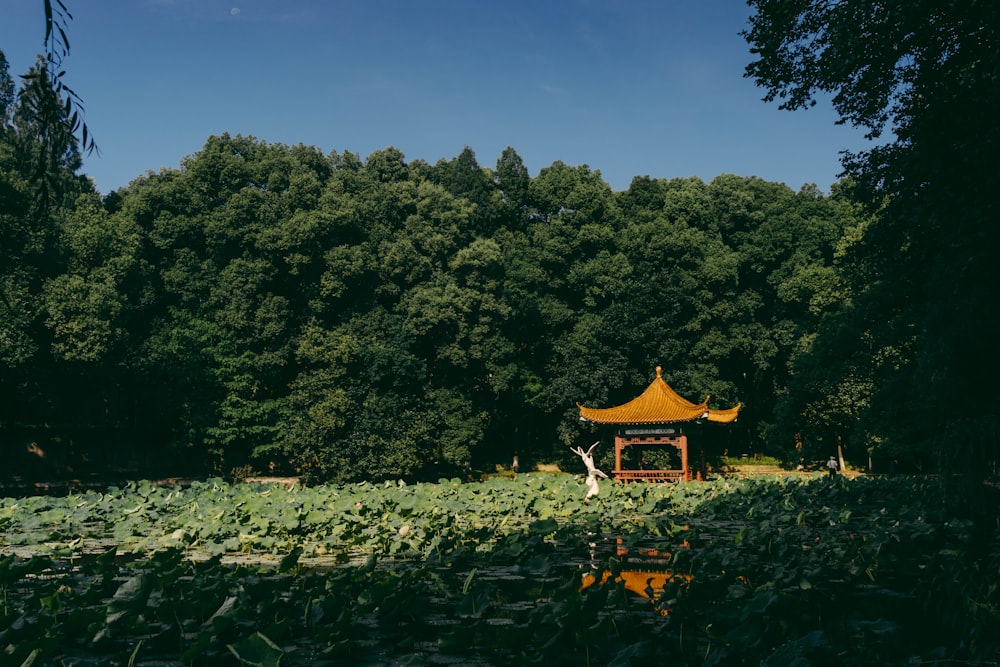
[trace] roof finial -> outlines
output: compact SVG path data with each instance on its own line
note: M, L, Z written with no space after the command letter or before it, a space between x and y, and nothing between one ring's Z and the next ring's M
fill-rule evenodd
M657 378L661 378L661 372L662 370L660 366L656 366L656 374Z

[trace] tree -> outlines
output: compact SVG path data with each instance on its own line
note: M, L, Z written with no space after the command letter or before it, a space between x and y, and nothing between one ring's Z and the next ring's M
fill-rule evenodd
M15 87L14 82L9 73L9 64L4 53L0 49L0 133L5 132L10 120L10 115L13 110L13 106L15 99Z
M442 160L432 169L431 177L454 195L470 202L474 207L469 223L478 234L488 236L492 234L492 219L496 213L490 205L495 186L488 173L479 166L474 152L467 145L458 156L449 161Z
M38 207L45 207L57 202L68 208L78 194L94 190L87 179L75 175L82 165L77 139L72 132L63 102L49 84L50 73L46 62L40 58L25 77L14 108L11 135L17 161L22 173L34 185Z
M0 204L0 309L0 361L16 366L30 361L33 356L47 347L44 337L44 300L41 296L43 282L64 272L64 258L60 245L60 219L79 194L92 192L92 187L73 173L81 165L76 141L65 125L64 111L56 94L42 83L47 75L44 60L32 67L33 76L25 78L23 87L15 94L5 58L0 54Z
M531 179L522 159L512 147L506 147L497 161L494 178L500 202L494 202L493 207L499 209L502 221L511 229L522 229L526 219L526 211L528 203L528 192Z
M996 223L995 174L1000 128L993 117L1000 99L1000 4L975 0L897 2L886 4L870 0L814 1L750 0L757 12L744 35L758 59L747 67L747 74L766 89L765 101L780 99L782 109L799 109L816 103L817 94L830 94L842 121L866 128L873 139L890 130L895 138L867 150L845 156L845 168L856 184L852 193L877 215L865 231L851 274L864 279L856 283L849 318L858 318L863 336L873 336L872 355L898 358L898 362L873 370L871 408L859 417L890 448L905 447L912 457L936 461L944 471L962 473L961 495L972 513L978 511L979 480L996 468L1000 368L989 323L998 320L994 287L1000 283L1000 227ZM821 337L813 343L818 355L826 343ZM829 372L849 376L849 368L831 368Z
M167 184L160 220L152 227L167 253L159 262L169 307L159 320L155 335L176 343L176 347L160 346L177 354L172 367L182 371L175 378L184 384L190 378L209 397L209 410L185 402L191 432L196 433L195 443L207 446L227 467L272 455L280 446L280 430L289 388L298 370L292 362L302 328L312 321L319 297L324 253L336 237L336 227L313 208L321 199L325 182L333 172L328 162L314 151L258 141L252 137L223 135L210 138L201 152L184 161L183 176ZM173 215L162 215L162 210L182 205ZM200 360L196 367L186 364L189 359Z
M70 52L70 44L66 30L69 21L73 18L62 0L43 0L45 19L45 34L44 39L46 70L54 73L51 77L30 73L24 77L30 81L33 77L50 88L56 97L64 99L63 110L71 133L80 132L80 141L83 148L87 153L100 152L84 119L83 100L66 84L63 62Z
M34 353L35 343L30 332L31 323L35 318L30 305L33 301L32 284L37 288L37 281L28 256L38 253L39 235L30 223L30 198L28 194L29 185L16 162L11 121L16 97L14 83L9 74L9 67L4 54L0 50L0 238L4 239L0 247L0 365L12 367L24 362Z
M823 315L842 306L847 294L838 270L837 249L846 229L856 224L853 208L838 197L825 197L814 187L804 187L797 193L783 185L757 179L722 175L713 180L709 189L715 205L714 218L722 235L736 254L737 276L735 286L718 301L722 333L718 358L720 376L739 383L739 398L744 404L740 422L755 423L759 430L754 436L762 439L776 453L795 444L782 427L790 427L795 433L805 426L775 421L774 410L789 381L789 363L807 339L813 335Z
M127 277L131 251L127 245L116 247L118 229L101 230L99 204L89 180L75 173L81 165L78 143L67 121L65 104L52 85L48 62L42 57L22 79L21 89L15 91L5 58L0 54L0 379L0 421L4 426L4 442L35 441L49 454L48 462L68 461L70 443L78 443L95 429L115 429L124 423L117 398L117 371L128 347L119 285ZM115 256L105 265L103 251ZM112 350L118 357L109 362ZM52 450L61 449L66 458ZM73 215L78 204L80 216Z
M69 361L88 362L123 359L134 344L129 338L128 314L137 307L143 282L140 276L140 233L133 221L122 215L109 216L100 206L96 194L80 198L62 226L60 244L67 252L67 265L64 271L45 282L43 297L47 314L46 323L52 335L52 353L58 358Z

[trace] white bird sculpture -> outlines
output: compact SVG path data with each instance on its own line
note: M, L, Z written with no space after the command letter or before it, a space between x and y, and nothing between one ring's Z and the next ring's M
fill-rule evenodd
M581 447L569 448L583 460L588 472L586 481L587 491L584 502L589 503L592 496L598 495L599 489L597 478L600 477L606 479L609 477L595 466L592 454L593 451L600 442L596 442L585 452Z

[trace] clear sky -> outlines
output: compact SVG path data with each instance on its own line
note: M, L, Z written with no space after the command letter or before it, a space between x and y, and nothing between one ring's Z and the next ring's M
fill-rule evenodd
M83 169L105 194L150 171L179 167L181 159L200 150L209 136L224 133L250 135L270 143L302 144L361 155L395 145L410 160L451 159L469 145L482 167L494 167L504 147L513 146L533 176L556 160L597 170L614 189L626 189L634 176L712 178L724 172L782 182L796 190L810 182L827 192L840 171L839 151L866 147L861 131L833 124L836 118L828 104L797 112L779 111L742 72L752 57L741 35L751 9L738 0L225 0L63 0L73 17L67 29L72 50L65 62L66 83L84 99L86 120L103 154L86 157ZM29 68L44 45L43 0L0 0L0 43L15 78Z

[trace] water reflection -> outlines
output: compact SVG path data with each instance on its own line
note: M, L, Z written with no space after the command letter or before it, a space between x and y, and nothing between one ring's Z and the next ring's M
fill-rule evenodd
M616 547L616 559L611 562L611 567L601 568L598 564L596 542L590 542L590 571L582 576L580 590L582 591L595 585L603 586L612 581L622 583L626 590L649 600L658 612L664 616L669 613L669 600L664 599L664 593L668 585L686 586L692 580L692 574L677 572L672 568L673 560L672 553L648 546L627 546L623 538L618 537ZM677 548L689 548L688 542L684 542Z

